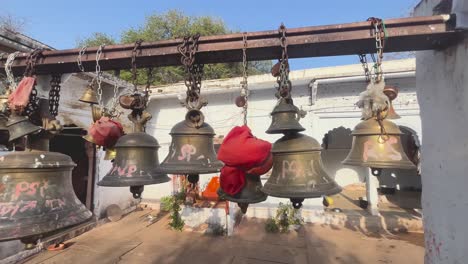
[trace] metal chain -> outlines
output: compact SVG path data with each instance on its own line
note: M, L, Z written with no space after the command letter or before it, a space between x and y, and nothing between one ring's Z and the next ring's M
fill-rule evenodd
M13 73L11 68L16 56L20 54L18 51L10 54L9 54L5 63L5 69L7 80L9 86L9 90L12 91L16 90L17 86L17 85L15 81Z
M286 32L286 27L282 23L279 29L280 39L282 50L282 55L280 61L279 75L277 78L277 82L279 86L277 94L276 93L277 98L281 97L287 99L291 99L291 83L289 79L289 75L290 69L289 69L287 45Z
M188 104L198 102L199 98L200 98L201 82L203 74L203 64L195 64L195 55L198 50L198 43L200 35L197 34L191 37L185 36L182 44L178 46L178 50L181 55L181 62L184 67L185 73L185 84L187 88L187 94L186 103Z
M60 98L61 82L61 74L54 74L56 75L52 75L51 82L50 81L51 87L51 88L49 92L49 111L52 116L55 117L58 115L58 111Z
M242 63L243 69L242 67L243 73L243 79L241 82L241 89L240 94L243 98L244 96L245 102L243 108L243 125L247 125L248 104L249 91L248 86L248 71L247 57L246 53L248 45L247 40L247 34L245 31L243 34L243 47L242 51L243 59Z
M143 40L140 39L135 42L134 47L132 53L131 63L132 71L132 79L134 87L134 92L136 92L138 91L137 84L137 74L136 59L138 51L143 41Z
M359 59L363 67L365 75L366 82L370 82L373 80L376 84L382 80L383 74L382 67L381 67L383 59L383 51L385 43L386 33L385 25L382 19L372 17L368 19L371 23L373 34L375 38L377 58L373 53L370 54L373 62L374 63L373 68L373 75L369 68L366 54L359 54Z
M82 64L82 58L86 51L87 47L88 46L83 46L78 55L77 59L77 63L78 67L81 72L84 72L85 70L84 66Z
M112 116L114 116L116 113L116 109L118 102L118 93L119 87L118 80L117 76L114 76L113 79L114 83L113 90L113 94L111 107L108 110L109 114Z
M148 68L147 71L147 80L146 85L144 91L145 108L148 106L149 102L149 95L151 92L151 85L153 81L153 68Z
M100 45L96 53L96 80L97 88L98 104L101 108L103 111L102 93L102 86L101 88L102 80L102 74L101 69L99 63L100 58L101 58L103 47L104 49L104 45Z
M25 71L24 76L28 77L32 77L35 73L35 67L39 59L43 57L42 53L45 49L36 49L28 55L26 62L26 67ZM29 100L29 101L25 109L25 114L29 117L31 117L37 110L39 106L38 104L37 91L36 87L34 82L30 95Z
M367 20L370 21L373 28L373 32L375 39L376 50L377 56L376 60L374 64L375 82L377 83L381 81L382 79L383 73L381 65L382 65L383 57L383 51L385 43L386 34L385 25L382 19L372 17Z

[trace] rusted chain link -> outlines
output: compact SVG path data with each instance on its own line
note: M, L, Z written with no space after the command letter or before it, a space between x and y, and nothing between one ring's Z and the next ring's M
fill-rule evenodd
M51 82L50 81L51 87L51 88L49 92L49 111L52 116L55 117L58 115L58 111L60 98L61 82L61 74L54 74L56 75L52 75Z
M246 52L248 47L247 38L247 34L245 31L243 34L243 47L242 52L243 58L242 65L243 75L243 79L241 82L241 89L240 93L241 97L244 97L245 101L243 108L243 125L247 125L248 104L249 91L248 86L248 68L247 57Z
M26 63L26 68L24 74L24 76L28 77L32 77L35 73L35 67L39 59L43 57L43 56L42 52L46 49L37 49L32 52L31 52L27 58ZM30 95L28 104L25 109L25 114L29 117L31 117L37 110L39 106L38 104L37 91L36 87L34 82Z
M185 36L182 44L178 46L178 50L181 55L181 62L184 67L185 75L185 84L187 88L187 93L186 104L188 108L192 108L192 106L199 103L200 96L201 84L203 73L203 64L196 64L196 60L195 56L198 49L198 41L201 34L197 34L191 37Z
M279 70L279 74L277 78L277 82L279 86L276 96L277 98L281 97L287 99L291 99L291 89L292 85L289 79L289 71L290 73L288 58L288 52L287 48L288 46L286 36L286 28L283 23L279 28L280 41L281 45L282 51L281 59L279 60L280 66Z
M131 65L132 69L132 80L134 87L134 92L136 92L138 91L137 84L137 70L136 59L138 51L140 48L143 41L144 40L140 39L135 42L134 47L132 51Z

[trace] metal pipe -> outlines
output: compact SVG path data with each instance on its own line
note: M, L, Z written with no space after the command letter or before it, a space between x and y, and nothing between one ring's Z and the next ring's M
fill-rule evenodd
M375 38L369 21L352 23L295 28L287 29L288 53L290 58L295 58L359 54L375 52ZM400 18L385 20L387 39L385 47L385 52L439 49L449 46L461 37L460 32L454 29L454 20L451 15L438 15L436 16ZM236 62L242 61L243 33L201 37L196 58L198 63L213 63ZM182 42L182 38L152 42L142 43L136 61L137 66L141 68L181 65L178 47ZM248 59L252 61L278 59L281 52L278 30L265 31L247 33L248 45ZM36 65L36 74L66 73L79 72L76 60L81 49L70 49L66 50L43 51L43 57ZM100 66L103 71L130 68L134 44L122 44L120 45L111 45L104 47ZM95 67L95 55L98 47L88 47L82 57L82 64L86 71L93 71ZM16 59L11 69L16 76L24 73L28 53L21 53ZM2 72L7 57L3 56L0 60L0 72Z

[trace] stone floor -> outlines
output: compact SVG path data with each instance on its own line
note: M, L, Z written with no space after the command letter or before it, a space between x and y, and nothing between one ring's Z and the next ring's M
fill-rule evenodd
M156 215L154 211L145 210L132 213L117 222L108 223L67 242L69 247L62 251L44 251L24 262L29 264L40 263L185 263L195 264L200 263L221 263L237 264L246 263L255 264L278 263L409 263L422 263L424 254L423 235L419 233L399 234L395 235L390 233L365 233L344 228L334 228L329 226L311 225L306 225L298 231L292 231L287 234L269 234L264 231L264 221L244 218L237 228L234 237L220 237L205 235L194 232L179 232L168 229L167 224L168 220L167 216L157 216L150 223L148 215Z

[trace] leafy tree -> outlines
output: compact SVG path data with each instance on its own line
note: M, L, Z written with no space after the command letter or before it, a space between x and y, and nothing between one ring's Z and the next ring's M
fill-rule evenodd
M197 17L187 16L179 11L172 10L165 13L159 14L154 14L147 17L143 25L126 30L122 32L120 42L123 43L134 43L138 40L149 41L156 41L168 39L180 38L198 33L203 36L233 33L226 26L221 19L208 16L201 16ZM204 79L230 78L242 75L242 67L241 63L220 63L218 64L207 64L204 68ZM171 66L169 67L158 67L153 70L154 84L164 84L177 82L184 80L184 69L180 66ZM102 43L113 44L114 40L110 37L101 33L94 33L92 36L80 42L81 46L85 44L89 46L98 45ZM249 62L249 74L256 74L269 72L272 64L271 61L261 61L259 62ZM146 71L141 69L138 72L137 84L146 84ZM122 71L120 77L130 82L132 74L128 71Z
M111 36L104 33L97 32L93 32L91 36L84 39L78 40L77 47L92 46L107 45L111 45L116 44L116 43L115 39Z

